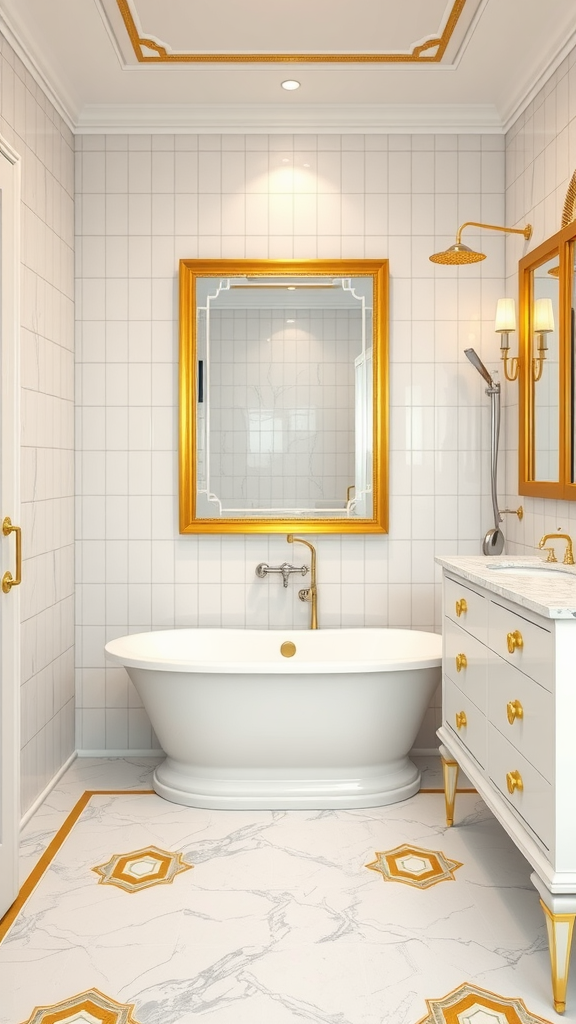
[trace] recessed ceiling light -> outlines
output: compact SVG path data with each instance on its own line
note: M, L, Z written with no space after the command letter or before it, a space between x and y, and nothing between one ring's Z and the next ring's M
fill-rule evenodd
M282 88L288 91L292 91L298 89L300 86L300 82L293 80L286 80L281 83Z
M296 286L287 286L287 290L296 290Z
M287 319L286 323L292 324L296 321L293 319Z

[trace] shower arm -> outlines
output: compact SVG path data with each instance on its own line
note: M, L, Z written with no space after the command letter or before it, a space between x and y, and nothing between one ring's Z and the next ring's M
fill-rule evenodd
M523 235L526 240L530 239L532 232L532 227L529 223L524 229L516 229L508 227L488 224L477 222L464 222L459 228L456 237L456 245L461 245L461 234L465 227L476 227L508 233L515 233Z

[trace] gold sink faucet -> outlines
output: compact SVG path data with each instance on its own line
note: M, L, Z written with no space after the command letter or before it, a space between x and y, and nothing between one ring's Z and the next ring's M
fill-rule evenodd
M309 588L300 590L298 594L300 601L311 602L311 614L310 629L318 629L317 606L317 591L316 568L316 551L313 545L304 539L295 537L293 534L289 534L286 539L291 544L295 542L301 543L308 547L311 553L311 584Z
M545 547L546 543L551 540L562 539L566 541L566 546L563 563L569 565L574 565L573 544L571 537L563 533L557 533L544 535L539 542L538 547L549 552L546 562L553 562L557 561L555 553L554 547Z

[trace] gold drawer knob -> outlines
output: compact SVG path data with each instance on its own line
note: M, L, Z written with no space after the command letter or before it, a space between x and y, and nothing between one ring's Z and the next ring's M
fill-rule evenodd
M460 617L461 615L466 613L468 609L466 600L463 597L462 599L455 601L455 609L457 617Z
M459 672L463 669L467 668L468 664L466 654L462 653L457 654L455 659L456 667L457 672Z
M511 726L516 719L523 719L524 713L522 703L518 700L514 700L509 702L508 701L506 708L508 721Z
M522 777L518 771L507 772L506 778L508 791L512 795L515 790L522 791L524 787Z
M513 654L516 649L523 649L523 638L521 633L518 629L514 631L507 633L507 646L509 654Z
M467 726L467 717L465 711L457 712L455 716L456 725L459 731L462 728Z

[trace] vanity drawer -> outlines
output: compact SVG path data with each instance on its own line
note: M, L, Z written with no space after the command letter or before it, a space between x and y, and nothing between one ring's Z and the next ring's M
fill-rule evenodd
M489 602L487 598L466 586L445 576L444 581L444 614L450 619L457 623L464 629L485 643L487 642L488 630L488 610Z
M554 673L555 669L554 658L554 637L553 626L548 629L491 600L489 612L489 646L495 653L549 690L553 690Z
M482 713L449 678L444 678L444 721L483 768L486 763L486 719Z
M553 777L554 749L554 699L552 694L530 678L496 655L490 652L487 683L487 718L498 730L537 770L550 783Z
M527 824L545 846L550 849L553 836L553 819L554 797L552 786L492 724L488 724L487 750L488 772L490 778L507 802ZM516 772L523 788L515 788L511 794L508 788L508 781Z
M483 712L486 708L486 686L488 649L478 640L449 619L444 620L444 657L443 666L444 672L456 685Z

